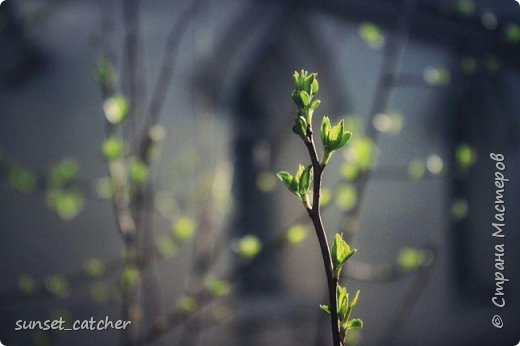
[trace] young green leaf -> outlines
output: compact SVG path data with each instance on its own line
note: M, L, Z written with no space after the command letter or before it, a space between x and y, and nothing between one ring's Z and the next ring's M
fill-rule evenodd
M344 129L344 120L342 120L335 125L336 126L331 127L330 119L327 117L323 117L321 128L321 138L324 148L324 155L322 159L322 164L325 165L328 163L333 152L341 148L351 139L352 133Z
M310 185L312 181L312 166L307 166L309 167L305 167L301 175L299 183L299 193L303 200L303 197L308 193Z
M310 104L311 98L309 94L305 91L301 91L299 95L300 97L301 104L305 107L306 107Z
M311 108L312 111L316 110L317 108L321 103L322 102L318 99L314 100L313 101L310 108Z
M282 171L277 173L277 177L284 183L289 190L291 192L297 195L298 195L297 186L293 176L289 173L285 171Z
M343 265L349 258L355 254L356 250L351 248L343 238L341 234L336 234L333 243L331 250L331 254L334 268L334 273L336 277L339 277L340 272Z
M347 316L349 307L348 294L346 288L338 284L337 287L337 303L338 319L341 321L345 320Z
M349 321L347 325L347 329L359 329L363 328L363 321L360 319L353 319Z
M350 307L352 309L356 306L359 298L360 292L360 290L357 290L355 295L351 302Z
M326 146L328 143L329 134L331 129L331 125L330 120L327 116L324 116L322 120L321 129L321 139L324 146Z
M329 315L331 314L330 307L327 305L320 305L320 309L324 312Z
M305 138L305 137L307 133L308 123L305 117L300 116L296 118L295 119L295 123L292 129L294 133L295 133L303 138Z
M311 95L313 95L317 93L319 89L319 84L316 78L314 78L311 84Z

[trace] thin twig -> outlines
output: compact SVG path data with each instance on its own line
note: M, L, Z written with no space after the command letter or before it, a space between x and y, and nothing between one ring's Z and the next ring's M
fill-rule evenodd
M321 165L314 143L312 129L309 127L307 131L307 135L304 141L311 159L313 170L313 201L312 208L307 208L308 213L313 223L319 242L327 279L329 300L330 304L331 318L331 325L334 345L338 346L342 345L338 323L337 300L336 294L338 279L333 274L333 266L329 246L321 217L320 206L320 202L321 182L325 165Z
M136 135L137 126L136 125L137 121L136 117L142 112L141 105L145 97L146 86L145 88L144 64L142 62L142 53L140 47L140 19L139 14L140 4L140 0L123 0L123 16L125 28L125 47L128 64L129 86L129 117L132 124L133 135Z
M159 72L157 81L153 90L152 97L145 122L142 138L139 144L140 157L146 157L150 141L148 133L151 128L158 123L171 83L173 79L176 57L180 42L183 35L194 15L202 6L201 5L207 0L193 0L184 10L179 16L177 21L172 28L168 36L161 66Z

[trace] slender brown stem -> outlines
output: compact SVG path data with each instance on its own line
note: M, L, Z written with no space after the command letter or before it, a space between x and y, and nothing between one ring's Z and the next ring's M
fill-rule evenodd
M313 170L313 199L312 208L307 208L308 214L312 221L318 238L324 264L327 280L331 315L331 324L333 339L333 345L338 346L342 345L338 323L337 302L336 295L338 280L333 274L333 266L331 258L330 249L320 213L320 201L321 183L325 166L320 163L314 142L311 128L309 128L307 135L304 141L311 159Z

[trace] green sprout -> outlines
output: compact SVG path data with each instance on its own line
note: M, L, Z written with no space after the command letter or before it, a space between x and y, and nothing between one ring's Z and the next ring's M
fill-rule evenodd
M322 188L321 184L324 171L334 152L343 148L352 137L352 133L346 129L344 120L340 120L333 126L328 117L323 116L320 135L323 148L323 155L320 160L314 141L312 123L313 114L320 103L315 97L319 89L316 73L310 73L303 71L294 73L294 89L291 96L297 108L293 130L303 141L309 153L311 161L310 165L300 165L295 175L282 171L278 173L278 178L285 184L289 191L296 195L303 204L311 219L318 237L323 260L325 265L329 295L329 304L319 306L323 311L330 315L334 346L346 346L348 331L363 327L362 320L350 318L352 312L357 303L359 296L358 290L353 299L349 301L347 289L339 284L340 275L345 263L357 252L337 233L330 249L322 220L320 209L322 205ZM363 162L356 162L355 172L349 172L349 176L356 175L358 171L367 169L372 161L373 147L369 141L361 141L356 150L369 159ZM305 229L301 226L292 226L287 233L287 239L290 244L301 242L305 237ZM345 208L352 208L356 202L356 190L347 188L349 192L337 194ZM326 199L330 200L330 191Z

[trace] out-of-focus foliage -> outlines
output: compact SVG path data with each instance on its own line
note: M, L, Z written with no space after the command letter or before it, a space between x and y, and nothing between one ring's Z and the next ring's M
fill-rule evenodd
M83 209L85 202L83 195L79 191L73 190L67 190L53 189L48 191L46 198L46 203L49 208L54 211L62 218L65 220L71 220L75 218Z
M435 154L432 154L427 158L426 163L426 167L429 172L434 175L438 175L442 173L444 166L444 165L443 161L441 157Z
M353 185L349 184L343 184L336 190L336 203L337 207L341 210L346 211L350 210L356 206L357 202L357 193L356 189Z
M397 262L399 264L400 268L406 271L411 271L416 269L424 264L426 258L425 253L421 250L409 247L405 247L400 250L398 255Z
M172 224L172 232L176 239L183 241L187 240L193 237L196 231L197 225L193 219L186 216L182 216L176 220Z
M302 242L307 238L308 234L306 227L300 224L295 224L288 228L286 235L287 242L292 245L294 245L298 244Z
M392 112L387 114L385 113L381 113L376 115L373 120L373 124L374 128L380 132L385 133L392 135L396 135L402 130L403 124L403 118L401 114L396 112Z
M18 281L18 286L21 292L25 294L30 294L34 292L35 288L35 282L33 278L27 275L21 275Z
M99 282L92 284L89 289L90 296L93 301L102 304L108 303L112 297L112 293L110 287L110 286L105 283Z
M472 57L466 57L462 59L461 64L461 68L463 72L469 75L473 74L477 71L477 67L478 67L476 59Z
M171 237L167 235L162 235L157 241L157 247L159 251L163 256L167 257L171 257L176 254L177 247L175 243Z
M231 289L231 285L228 281L216 279L216 278L212 276L208 276L204 281L205 288L207 289L210 294L216 297L222 297L226 296L230 293Z
M57 296L62 297L64 297L68 295L70 290L69 284L67 280L63 277L59 275L52 275L47 278L45 283L48 290L50 292Z
M79 165L76 160L72 159L64 159L50 170L49 175L49 186L52 188L61 188L63 187L77 178L79 171Z
M359 171L364 171L369 170L373 166L375 159L376 149L375 145L372 140L367 137L353 137L346 151L347 162L351 163L356 165Z
M257 187L260 191L267 193L273 191L274 188L276 183L276 179L274 175L271 172L267 171L263 171L258 173L256 181Z
M426 166L424 161L423 160L415 159L410 162L408 166L408 174L412 179L417 180L421 179L425 174L426 170Z
M457 221L465 219L467 215L469 210L469 206L467 200L462 198L458 198L460 199L456 199L452 202L451 209L451 215L453 219Z
M104 142L102 146L102 151L104 156L108 161L112 161L122 157L123 154L125 149L124 142L120 139L116 137L108 137Z
M143 162L139 159L133 158L130 162L129 169L129 173L130 179L133 183L138 184L143 184L148 180L149 174L148 166Z
M423 76L425 81L429 84L433 86L445 86L449 84L451 80L451 75L450 71L445 68L439 68L429 67L424 70Z
M197 302L195 298L193 297L184 295L178 298L176 306L178 311L185 314L191 314L196 311L197 307Z
M92 258L94 259L91 259L86 262L84 267L85 271L90 277L97 278L101 277L105 272L106 268L105 263L101 260L97 258Z
M506 29L505 32L505 37L507 42L512 44L516 44L520 43L520 26L516 24L509 24Z
M31 172L19 166L12 166L7 168L7 176L9 181L15 190L24 193L29 193L33 191L36 187L37 183L37 179L35 175Z
M107 121L115 125L122 123L127 117L129 113L129 107L128 100L124 96L120 95L116 95L107 99L104 103L103 107Z
M461 144L457 146L455 156L456 164L459 169L465 170L469 168L474 165L477 159L477 153L474 148L467 144Z
M469 16L475 13L475 2L472 0L459 0L457 6L458 12L465 16Z
M260 252L262 248L262 244L258 237L251 235L246 235L241 238L236 240L234 244L234 248L235 252L239 254L241 258L249 260L253 259Z
M384 44L385 39L379 27L373 23L362 23L359 28L359 34L362 39L373 49L377 49L381 48Z
M124 269L121 276L121 282L124 287L134 287L138 284L141 279L141 275L140 270L136 267L131 265L127 265Z

